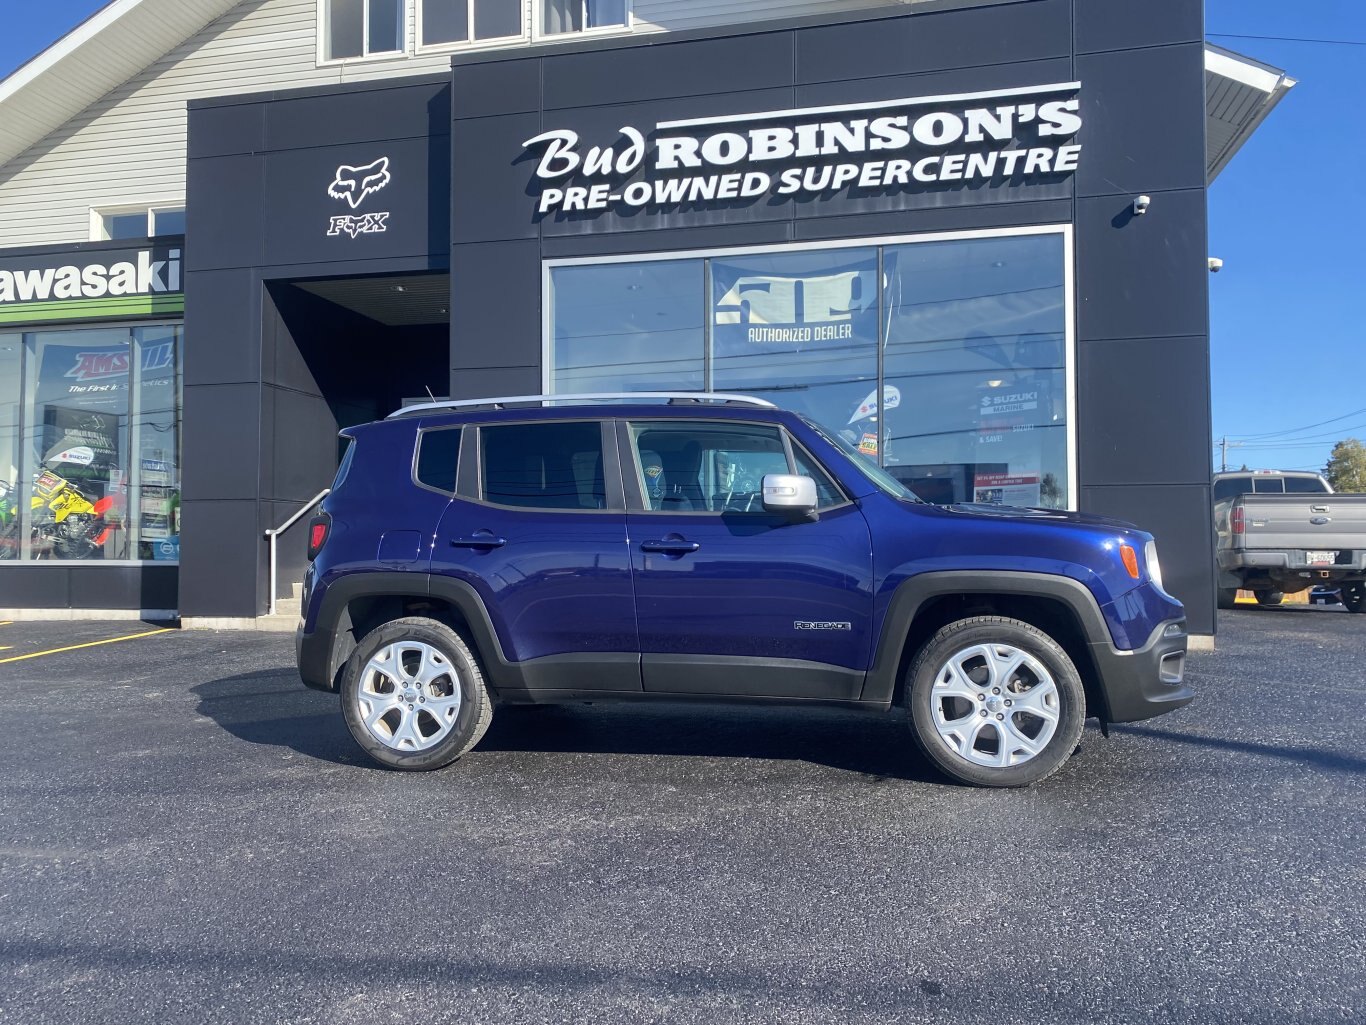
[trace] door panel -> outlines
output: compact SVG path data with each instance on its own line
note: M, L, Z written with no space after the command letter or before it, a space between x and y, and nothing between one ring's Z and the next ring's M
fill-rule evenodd
M643 421L623 426L623 466L637 493L627 520L646 691L792 696L854 695L868 662L871 624L871 545L867 523L857 506L847 502L822 510L817 522L799 521L763 512L758 494L763 472L790 472L790 458L779 427L691 420Z
M603 463L600 424L544 422L533 425L482 426L461 452L460 491L442 518L434 542L431 572L466 580L481 594L508 659L517 662L560 657L575 664L575 679L594 678L594 689L639 691L638 647L631 574L615 449ZM533 678L555 679L549 664ZM600 668L592 665L594 655L604 655Z

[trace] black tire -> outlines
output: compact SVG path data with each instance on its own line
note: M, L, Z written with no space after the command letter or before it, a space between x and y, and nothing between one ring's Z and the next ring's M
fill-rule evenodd
M1281 605L1285 597L1284 592L1276 591L1258 591L1254 594L1259 605L1272 607Z
M1219 588L1217 591L1217 605L1219 609L1228 610L1236 608L1236 603L1238 588Z
M346 662L339 687L344 717L355 741L374 761L388 768L407 771L428 771L446 766L475 747L492 721L493 705L484 682L484 674L472 647L455 631L443 623L423 617L410 617L387 622L366 635ZM397 664L413 651L403 652L403 644L423 645L436 654L434 671L441 674L424 687L408 677L409 669L401 669L413 693L424 694L420 701L453 705L448 728L434 713L408 703L409 717L405 716L397 685L381 673L369 674L366 667L386 648L394 649L390 656ZM374 732L366 725L363 704L376 714L382 705L391 709L376 723ZM409 718L420 735L406 742L398 734ZM438 734L445 727L449 731L426 747L415 747ZM372 688L392 685L392 693L379 694ZM456 686L461 694L458 702L453 701ZM409 743L407 750L392 745Z
M953 622L940 629L917 654L908 671L905 692L914 738L930 760L946 775L960 782L983 787L1024 787L1058 772L1080 741L1086 716L1084 687L1073 662L1061 646L1043 631L1022 621L1000 617L974 617ZM935 693L936 683L948 672L951 658L983 644L1015 649L1034 660L1055 686L1056 723L1043 748L1023 761L999 766L979 764L941 735L935 721L934 706L937 701L942 715L949 701L954 704L952 722L976 724L972 708L983 712L983 726L991 726L998 755L1009 736L1037 739L1049 728L1043 717L999 707L1013 695L1017 701L1043 681L1032 667L1022 664L1003 680L1003 694L992 694L990 685L982 689L970 669L969 676L978 702ZM978 725L974 739L962 741L972 756L987 757L991 743ZM994 718L1003 722L1008 715L1013 735L989 721ZM1012 692L1011 688L1026 683L1032 685Z
M1360 614L1366 613L1366 583L1354 583L1341 586L1340 593L1342 603L1348 612Z

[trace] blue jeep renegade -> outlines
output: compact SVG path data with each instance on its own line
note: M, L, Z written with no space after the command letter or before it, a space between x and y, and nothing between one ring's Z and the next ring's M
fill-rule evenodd
M1088 715L1104 724L1145 719L1184 706L1194 695L1182 682L1187 641L1183 606L1163 590L1153 538L1124 522L1043 509L926 505L836 435L761 400L714 395L502 399L410 407L384 421L343 431L350 442L331 492L310 527L310 554L297 647L301 677L310 687L339 692L346 721L359 745L383 766L408 770L438 769L476 746L498 705L614 699L801 701L885 711L904 704L917 745L950 778L984 786L1020 786L1053 774L1073 753Z

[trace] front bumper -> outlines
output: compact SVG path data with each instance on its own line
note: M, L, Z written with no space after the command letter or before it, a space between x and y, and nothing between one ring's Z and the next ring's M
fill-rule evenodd
M1113 723L1133 722L1156 717L1189 704L1196 695L1184 679L1188 644L1186 619L1165 621L1157 627L1143 647L1130 651L1120 650L1105 642L1090 644L1092 657L1097 668L1106 706L1106 720Z

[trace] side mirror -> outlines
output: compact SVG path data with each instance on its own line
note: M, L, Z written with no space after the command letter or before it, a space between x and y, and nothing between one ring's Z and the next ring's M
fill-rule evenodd
M815 482L812 478L800 475L778 474L768 474L763 477L762 485L764 511L779 513L795 518L816 519L818 500Z

